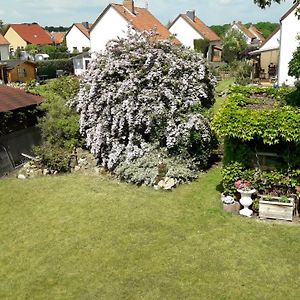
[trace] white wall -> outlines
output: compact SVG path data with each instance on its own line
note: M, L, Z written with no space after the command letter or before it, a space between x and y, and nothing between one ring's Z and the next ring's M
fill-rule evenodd
M295 11L292 11L283 21L282 19L281 30L280 55L279 64L279 84L281 85L284 83L288 85L293 85L296 79L296 78L288 76L288 69L289 69L288 65L291 59L292 59L293 53L299 45L299 40L297 40L297 35L300 34L300 20L295 15Z
M90 42L90 41L86 36L86 35L81 32L74 24L71 29L66 36L66 44L70 53L73 53L74 49L74 47L77 47L78 52L82 52L84 48L91 47Z
M280 45L280 30L278 30L263 46L258 50L262 51L266 51L274 49L279 49Z
M0 45L0 60L9 60L9 45Z
M128 22L111 6L106 13L102 17L94 27L90 33L91 47L91 52L98 52L104 50L106 45L109 41L118 37L125 37L128 30Z
M169 30L174 36L175 34L177 38L184 46L189 47L194 50L194 40L197 39L203 39L203 36L201 35L181 17L179 17L175 23L169 28Z
M252 40L251 39L251 38L247 36L244 32L244 31L241 30L238 26L239 25L233 24L231 28L231 29L236 30L243 34L244 37L247 44L250 45Z

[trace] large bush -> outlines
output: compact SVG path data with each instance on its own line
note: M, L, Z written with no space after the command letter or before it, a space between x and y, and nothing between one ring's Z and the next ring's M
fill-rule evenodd
M180 156L194 161L197 166L203 167L207 164L212 145L212 135L209 122L202 114L204 110L210 108L214 102L214 88L215 82L200 54L182 47L174 46L171 41L154 42L155 36L150 34L129 33L128 39L118 39L109 43L105 52L97 54L96 58L92 61L87 72L81 82L80 91L76 104L81 116L80 121L81 131L86 137L86 144L96 156L104 167L113 170L123 162L129 163L153 150L154 144L161 149L166 149L168 155Z

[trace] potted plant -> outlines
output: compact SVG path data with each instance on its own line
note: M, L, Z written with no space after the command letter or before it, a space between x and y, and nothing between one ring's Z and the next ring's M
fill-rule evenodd
M252 186L250 182L249 182L245 180L241 179L235 182L235 186L237 189L237 190L241 195L240 203L244 208L240 210L240 214L245 216L250 217L252 216L253 212L249 207L253 202L252 198L251 197L256 191Z
M293 214L295 206L295 200L293 197L289 196L281 196L263 195L259 195L260 198L259 203L259 217L262 218L267 218L283 220L292 221L293 217Z

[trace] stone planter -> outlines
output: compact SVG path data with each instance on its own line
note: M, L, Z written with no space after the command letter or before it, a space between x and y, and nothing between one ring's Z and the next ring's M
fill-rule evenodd
M281 198L279 197L271 196L271 200L266 200L266 198L270 198L270 196L259 195L261 199L260 198L259 205L259 217L263 219L269 218L274 219L292 221L293 219L293 213L295 205L295 202L293 198L288 198L289 202L286 202L288 203L277 201Z
M249 207L253 202L252 197L251 199L252 194L256 192L256 190L254 189L247 191L238 189L237 191L241 194L240 204L241 202L241 204L244 208L240 210L240 214L245 216L250 217L252 216L253 212Z
M238 213L241 208L241 206L239 202L237 201L233 201L235 202L231 204L227 204L223 203L223 207L224 211L232 213Z

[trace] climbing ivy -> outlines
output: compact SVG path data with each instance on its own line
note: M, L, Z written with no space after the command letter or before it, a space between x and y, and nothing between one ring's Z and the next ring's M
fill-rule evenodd
M278 89L273 88L247 87L234 87L231 91L222 109L216 115L213 121L213 129L220 138L236 138L245 141L250 141L256 139L261 139L265 144L274 145L283 141L288 142L300 143L300 107L291 104L295 103L292 96L295 90L286 88Z

